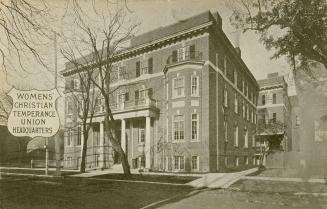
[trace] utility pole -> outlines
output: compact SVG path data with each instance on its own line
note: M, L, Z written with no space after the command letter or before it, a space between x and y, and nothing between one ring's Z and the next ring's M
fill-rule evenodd
M60 138L59 132L54 136L55 144L55 150L56 168L56 176L60 176L61 174L61 154L60 156L61 151ZM58 75L57 68L57 35L55 31L53 31L54 33L54 68L55 72L54 79L54 86L56 90L57 88L57 73ZM57 110L58 104L56 99L56 103L55 105Z

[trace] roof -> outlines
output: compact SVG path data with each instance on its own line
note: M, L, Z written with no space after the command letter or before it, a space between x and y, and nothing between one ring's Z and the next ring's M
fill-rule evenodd
M135 37L131 39L131 46L133 47L159 39L179 32L208 22L209 22L216 19L215 18L211 13L210 11L207 11L191 17L180 21L164 27L160 27L148 32L142 34Z
M285 80L283 76L275 76L277 77L272 77L264 79L259 80L257 81L259 85L260 88L270 86L280 85L284 85L286 84Z
M151 31L135 36L130 39L130 46L116 54L123 54L148 44L154 44L158 41L170 36L177 35L182 32L196 28L199 26L204 26L207 24L211 23L221 31L222 20L218 12L211 13L211 11L209 10L196 15L172 24L167 26L157 28ZM236 51L234 47L224 32L218 34L222 38L227 47L229 47L232 52L236 58L244 68L244 70L248 73L250 77L254 82L257 88L258 86L256 80L251 71L247 67ZM93 56L92 54L84 57L85 58L80 58L76 60L77 63L90 62L92 61ZM66 63L66 68L61 73L66 70L74 67L73 63Z

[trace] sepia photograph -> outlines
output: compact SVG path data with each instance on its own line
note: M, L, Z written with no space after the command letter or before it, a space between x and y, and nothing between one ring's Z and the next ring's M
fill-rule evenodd
M327 0L0 0L0 209L250 209L327 209Z

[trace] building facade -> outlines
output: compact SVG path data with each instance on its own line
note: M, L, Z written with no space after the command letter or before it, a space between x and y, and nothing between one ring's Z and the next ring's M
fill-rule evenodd
M259 87L254 77L241 58L241 52L239 48L234 48L222 30L222 20L218 13L213 14L209 11L166 27L157 29L132 38L130 48L120 53L118 61L113 64L117 67L117 75L111 84L112 88L121 87L111 97L113 102L110 106L120 131L121 146L127 155L129 163L132 168L142 168L170 172L221 172L231 170L240 170L254 166L255 160L256 109ZM98 106L93 122L88 141L87 168L93 169L100 168L109 168L113 165L120 163L119 158L111 146L105 135L103 100L99 99ZM66 94L66 127L72 127L67 129L65 136L65 168L75 168L79 165L83 140L81 136L81 129L76 119L76 109L67 91ZM65 77L67 86L79 88L75 80L74 69L68 67L61 72Z
M283 76L277 74L279 73L272 73L267 75L267 79L257 80L260 87L258 103L257 110L258 108L258 126L257 149L257 158L260 156L264 158L263 160L265 165L265 157L263 153L267 150L269 143L270 150L291 151L292 149L292 133L293 129L292 122L292 111L290 99L288 96L288 86Z

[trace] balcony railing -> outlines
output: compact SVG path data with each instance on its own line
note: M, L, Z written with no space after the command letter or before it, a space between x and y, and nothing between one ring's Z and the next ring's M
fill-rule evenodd
M135 110L146 108L152 108L152 107L156 108L157 106L157 101L149 98L145 98L147 99L140 99L132 101L127 101L119 103L111 103L110 106L112 112L126 111ZM103 113L105 110L104 105L97 105L95 109L95 113L100 114L98 113Z
M176 55L172 55L168 57L167 62L168 65L176 63L178 63L186 61L202 61L203 57L203 53L198 51L186 51L182 53L177 53Z

